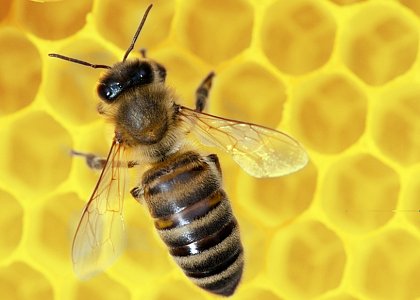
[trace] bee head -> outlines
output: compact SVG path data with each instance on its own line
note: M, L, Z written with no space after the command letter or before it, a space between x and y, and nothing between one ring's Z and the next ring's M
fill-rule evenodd
M113 103L120 95L129 90L153 83L164 83L166 76L166 70L162 65L150 60L140 59L134 59L117 63L113 67L106 71L106 72L99 82L97 89L98 94L101 99L107 103Z

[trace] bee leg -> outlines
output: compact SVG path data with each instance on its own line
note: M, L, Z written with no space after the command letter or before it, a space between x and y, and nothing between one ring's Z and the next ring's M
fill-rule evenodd
M130 192L134 199L140 203L141 204L143 203L143 199L144 191L143 187L134 187Z
M210 72L202 82L196 91L196 111L201 112L203 111L206 105L210 89L212 84L212 80L215 74L214 72Z
M85 153L76 151L71 149L70 154L74 156L79 156L84 157L89 168L97 170L102 170L106 164L107 160L105 157L101 157L97 155L89 153ZM139 164L138 163L134 161L129 161L127 164L127 168L131 168L135 166Z
M89 153L84 153L73 150L71 150L70 154L74 156L80 156L85 158L86 162L86 164L90 167L88 168L99 170L103 169L106 163L106 158L97 156L97 155Z
M146 57L147 49L145 48L141 48L139 51L142 56L142 58L146 58L147 56Z

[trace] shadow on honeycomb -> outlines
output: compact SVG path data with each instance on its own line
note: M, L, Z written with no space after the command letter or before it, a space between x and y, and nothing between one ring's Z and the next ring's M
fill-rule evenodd
M413 0L265 0L213 0L171 1L157 1L137 44L148 49L148 54L168 67L168 85L174 86L184 105L193 106L195 88L211 69L217 73L211 96L209 112L287 131L305 146L311 157L309 165L298 173L281 178L257 180L246 175L225 155L221 155L225 184L240 224L246 253L245 275L233 299L414 299L420 297L420 121L420 62L418 58L420 2ZM121 59L148 1L80 0L55 1L3 0L0 9L0 132L2 139L0 162L1 235L0 240L0 294L5 299L217 299L195 287L172 262L165 248L157 238L147 212L128 198L125 206L128 237L127 251L109 270L88 281L81 281L73 274L70 255L71 240L83 206L99 175L86 168L82 161L69 158L69 149L105 154L110 144L111 129L97 117L95 87L100 71L48 58L47 53L55 52L100 64L111 64Z

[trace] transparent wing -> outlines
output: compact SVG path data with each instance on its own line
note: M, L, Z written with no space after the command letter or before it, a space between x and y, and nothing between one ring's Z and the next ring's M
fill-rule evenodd
M191 132L195 133L199 139L204 145L217 147L222 149L231 155L235 162L239 164L241 168L254 177L273 177L280 176L292 173L300 169L306 165L308 161L308 157L306 152L298 142L289 136L281 132L254 124L223 118L204 113L200 113L188 108L180 106L179 113L181 120L189 124Z
M107 267L112 264L122 251L125 245L124 223L122 214L127 168L123 164L125 160L124 154L125 150L123 145L114 141L109 152L106 163L102 171L97 184L89 201L85 207L73 241L72 252L73 265L75 273L82 279L86 279L105 269Z

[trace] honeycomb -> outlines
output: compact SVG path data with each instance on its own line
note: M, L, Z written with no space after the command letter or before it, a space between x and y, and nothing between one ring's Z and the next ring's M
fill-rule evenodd
M217 74L211 94L209 112L284 130L301 142L308 151L312 161L302 171L282 178L252 179L237 167L227 155L220 154L226 187L240 225L246 256L246 266L242 282L232 299L320 299L420 299L420 63L419 54L420 2L415 0L192 0L156 1L136 46L148 48L148 55L166 65L169 83L187 106L194 106L194 91L206 74L213 69ZM158 238L147 211L128 197L124 204L128 238L126 251L112 267L91 280L81 281L73 274L70 255L72 237L82 209L98 177L98 173L88 169L82 160L68 156L69 148L106 155L113 129L96 114L95 87L100 71L50 58L46 54L54 52L100 64L111 64L120 60L149 1L77 0L57 1L0 0L0 130L2 144L0 151L0 293L2 299L217 299L197 288L183 276Z

